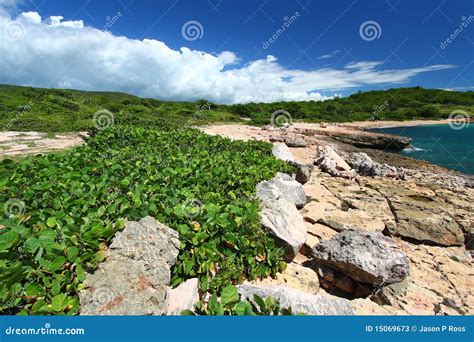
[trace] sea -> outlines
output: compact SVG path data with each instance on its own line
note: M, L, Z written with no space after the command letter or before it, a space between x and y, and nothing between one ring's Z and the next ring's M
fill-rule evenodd
M405 127L378 128L373 131L388 133L412 138L412 147L405 149L399 153L413 158L427 161L444 167L453 170L472 175L474 174L474 122L469 123L457 123L449 125L432 125Z

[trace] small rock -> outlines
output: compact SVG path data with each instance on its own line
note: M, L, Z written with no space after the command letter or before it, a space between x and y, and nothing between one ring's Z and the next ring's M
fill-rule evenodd
M346 274L358 282L370 284L374 286L382 284L389 284L402 281L409 275L409 263L408 259L399 249L395 242L390 238L385 236L379 232L365 232L348 230L338 234L329 240L320 243L314 247L312 255L318 262L338 270Z
M293 203L298 208L302 208L306 203L306 194L302 185L292 178L289 174L278 173L275 177L268 181L260 182L257 186L257 197L263 202L270 202L278 199L283 198Z
M274 144L272 149L272 153L275 158L282 160L287 162L295 160L293 155L289 149L285 144Z
M193 310L195 305L199 299L199 295L198 290L199 290L197 278L193 278L187 280L176 288L167 290L166 305L166 315L181 315L181 312L185 310Z
M294 166L296 170L295 178L299 183L304 184L308 182L311 176L312 170L313 172L314 167L312 164L308 164L302 163L298 161L292 161L294 162L289 162L289 164Z
M293 314L320 315L353 315L354 311L348 300L340 298L329 298L325 296L317 294L315 295L282 286L259 286L244 284L238 286L238 290L241 300L247 300L254 303L254 296L255 294L264 299L268 297L271 297L279 301L281 308L291 308Z
M317 146L317 158L314 164L318 165L321 170L331 175L336 177L349 178L355 178L356 174L355 170L352 170L350 166L346 163L342 157L337 154L331 147L326 145L327 146Z
M306 141L302 138L298 137L294 135L287 135L284 139L285 144L289 147L294 147L296 148L301 147L306 147L307 145Z

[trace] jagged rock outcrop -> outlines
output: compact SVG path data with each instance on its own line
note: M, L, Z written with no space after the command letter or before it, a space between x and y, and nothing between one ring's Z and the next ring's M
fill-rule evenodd
M133 221L126 222L124 230L116 234L107 252L107 259L101 263L93 274L87 274L84 284L86 288L79 293L82 315L163 315L166 311L165 301L170 280L170 268L175 263L179 250L180 243L178 233L165 225L148 216L137 222Z
M353 178L356 174L346 162L332 147L328 145L322 146L317 146L317 158L314 164L318 165L321 170L328 173L333 176L337 177L348 178Z
M275 158L288 162L293 161L295 160L293 155L289 149L285 144L279 143L275 143L277 144L273 144L272 153Z
M348 230L338 234L329 240L322 242L314 247L312 257L319 263L330 267L344 273L358 282L375 286L383 284L389 284L402 281L409 275L409 264L408 259L399 249L395 242L390 238L385 236L379 232L365 232Z
M365 153L351 153L347 156L346 160L359 175L364 176L377 176L384 177L403 178L403 171L395 167L386 164L382 164L375 162Z
M238 290L241 300L247 300L254 303L254 293L262 298L271 297L279 301L281 308L291 308L293 314L320 315L353 315L354 311L348 300L340 298L331 298L318 294L314 295L287 287L281 286L260 286L244 284L238 286Z

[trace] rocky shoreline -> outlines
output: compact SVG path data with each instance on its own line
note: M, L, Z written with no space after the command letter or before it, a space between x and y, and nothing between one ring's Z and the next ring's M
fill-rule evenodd
M275 279L259 280L251 283L268 288L286 286L303 292L321 295L331 299L346 299L357 314L453 315L474 313L474 293L472 267L474 222L472 218L474 185L471 177L455 173L433 165L383 151L366 148L362 149L334 138L331 134L319 134L318 130L298 127L274 128L266 127L262 129L234 126L235 131L225 136L273 141L275 156L296 165L299 180L308 200L302 208L294 199L302 197L295 183L291 191L287 185L273 188L273 197L279 188L283 201L292 200L300 215L278 210L272 211L276 217L262 219L263 226L268 221L281 223L280 227L270 227L269 231L283 246L290 242L292 251L287 270ZM306 239L301 243L301 217L306 228ZM287 176L279 175L269 183L277 184ZM268 198L260 194L260 199L268 208ZM289 237L286 242L281 241L283 236ZM210 133L216 133L214 126ZM299 253L293 254L299 247Z
M272 141L274 156L294 166L294 175L278 173L273 179L262 182L257 186L256 195L261 204L260 219L262 227L285 251L286 270L275 277L245 282L237 287L241 300L253 301L253 295L276 298L283 308L291 308L292 312L313 315L474 315L473 259L474 241L473 203L474 185L471 178L431 167L406 167L398 163L388 163L379 155L388 154L379 150L374 155L326 134L302 127L262 128L235 125L207 127L204 131L237 139L254 139ZM127 222L124 230L114 238L105 261L94 274L87 275L80 297L82 314L160 314L175 315L186 309L191 311L198 299L199 279L190 279L173 290L169 285L170 268L174 264L178 251L177 233L148 216L138 222Z

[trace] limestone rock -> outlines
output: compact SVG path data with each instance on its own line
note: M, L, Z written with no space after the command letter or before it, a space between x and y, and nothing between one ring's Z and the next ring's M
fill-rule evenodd
M170 277L170 267L175 263L179 250L180 243L177 232L150 217L146 217L138 222L127 221L124 230L116 234L108 251L107 260L100 264L95 272L87 275L84 283L85 287L79 294L82 315L162 315L165 311L165 300Z
M173 289L168 289L167 293L166 302L166 315L181 315L181 312L185 310L193 310L195 305L199 299L199 295L198 278L192 278L179 285L179 286Z
M316 236L320 241L324 240L328 240L338 233L334 230L324 225L316 223L312 224L308 222L306 222L307 233Z
M257 186L257 195L260 201L268 203L278 199L283 198L293 203L298 208L302 208L306 203L306 194L302 185L295 180L290 176L279 172L272 180L260 182Z
M317 146L317 158L314 164L318 165L321 170L333 176L338 177L347 178L351 178L355 177L356 173L351 168L344 160L344 159L335 152L334 149L327 145L325 146Z
M322 242L314 247L312 255L318 262L340 271L346 274L358 282L370 284L374 286L382 284L389 284L401 281L409 275L409 265L408 258L399 249L393 240L379 232L364 232L348 230L338 234L329 240Z
M238 290L241 300L247 300L254 303L253 295L255 294L262 298L271 297L279 301L281 308L291 308L293 314L322 315L353 315L354 311L348 300L339 298L330 298L317 294L315 295L293 289L288 287L280 286L259 286L244 284L238 286Z
M285 161L293 161L295 160L293 155L289 149L285 144L277 143L279 144L274 144L272 149L272 153L275 158Z

